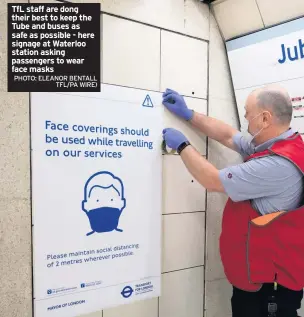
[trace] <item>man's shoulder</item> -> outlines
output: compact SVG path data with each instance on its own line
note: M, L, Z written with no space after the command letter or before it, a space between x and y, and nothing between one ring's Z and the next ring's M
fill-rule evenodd
M254 147L248 138L245 137L242 132L238 131L233 137L233 141L236 149L239 154L244 158L247 156L251 155L254 151Z
M302 174L301 172L295 164L291 161L290 160L278 155L274 154L270 154L265 156L254 158L248 161L248 163L251 162L250 166L251 165L259 166L261 168L267 173L267 169L271 169L271 171L276 170L276 172L281 174L284 173L289 173L289 172Z

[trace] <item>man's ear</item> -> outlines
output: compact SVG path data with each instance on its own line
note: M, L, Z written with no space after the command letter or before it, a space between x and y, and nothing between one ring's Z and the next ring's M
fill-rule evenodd
M270 124L270 123L272 119L272 115L269 111L265 111L263 114L263 123L265 123Z

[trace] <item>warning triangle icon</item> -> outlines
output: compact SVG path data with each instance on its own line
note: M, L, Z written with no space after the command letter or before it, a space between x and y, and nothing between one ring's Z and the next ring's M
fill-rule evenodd
M151 99L149 95L147 95L142 105L142 106L147 107L153 107L153 104Z

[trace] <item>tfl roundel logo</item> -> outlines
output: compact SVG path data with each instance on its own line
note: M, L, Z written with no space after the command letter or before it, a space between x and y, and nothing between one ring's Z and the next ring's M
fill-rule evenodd
M129 298L131 295L132 297L133 291L132 287L128 286L127 286L122 290L121 295L125 298Z

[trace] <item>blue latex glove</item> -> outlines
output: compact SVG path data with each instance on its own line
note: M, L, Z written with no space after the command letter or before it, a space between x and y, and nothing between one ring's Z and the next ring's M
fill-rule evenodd
M186 137L179 131L175 129L171 128L168 128L163 130L163 138L165 141L168 147L172 149L177 150L180 145L185 142L188 141Z
M166 108L173 113L181 118L186 120L189 121L193 116L193 111L189 109L188 108L185 102L183 97L177 92L170 89L166 89L166 90L163 94L163 103Z

